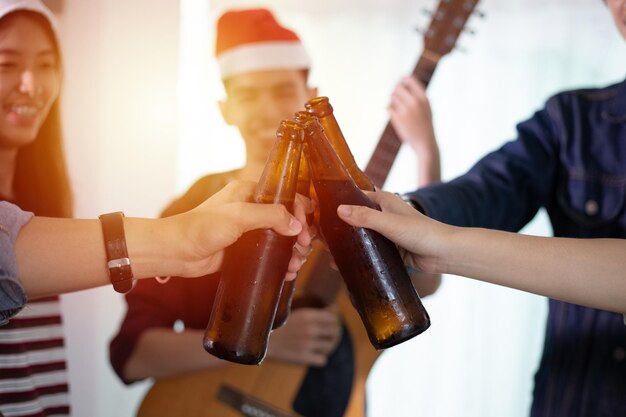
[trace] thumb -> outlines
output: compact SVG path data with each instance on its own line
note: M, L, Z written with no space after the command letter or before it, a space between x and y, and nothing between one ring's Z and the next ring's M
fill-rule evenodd
M403 227L403 223L399 217L391 213L384 213L378 210L363 206L351 205L340 205L337 210L338 215L342 220L351 225L357 227L365 227L376 231L382 234L392 240L397 239L400 235Z
M239 226L242 233L252 230L259 229L272 229L281 235L290 236L296 235L302 231L303 226L283 205L275 204L243 203L242 206Z

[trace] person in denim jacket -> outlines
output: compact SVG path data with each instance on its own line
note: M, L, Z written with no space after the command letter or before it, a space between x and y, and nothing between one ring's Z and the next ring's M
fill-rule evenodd
M518 138L481 159L469 172L449 182L431 185L403 196L428 216L445 223L458 226L491 228L507 231L518 231L532 219L540 208L546 208L555 236L579 238L626 238L626 81L605 88L568 91L555 95L533 117L517 126ZM621 314L589 308L550 299L543 357L535 377L534 398L531 411L532 417L555 416L626 416L626 328ZM626 39L626 0L607 0L619 33Z

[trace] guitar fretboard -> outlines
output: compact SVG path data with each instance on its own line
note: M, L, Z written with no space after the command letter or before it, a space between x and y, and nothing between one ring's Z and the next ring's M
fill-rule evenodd
M388 122L374 151L364 171L366 175L370 178L377 188L382 189L396 158L402 143L390 122ZM414 69L412 75L418 79L426 88L436 68L438 59L433 58L433 53L423 52Z

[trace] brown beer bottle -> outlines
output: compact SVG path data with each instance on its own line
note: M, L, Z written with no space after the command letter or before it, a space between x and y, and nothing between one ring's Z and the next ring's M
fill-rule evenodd
M373 183L357 165L334 115L333 108L330 103L328 97L317 97L304 104L308 112L316 116L323 128L325 135L354 181L361 189L369 191L374 191L375 187Z
M290 313L294 294L295 290L296 279L283 283L277 308L275 316L272 327L272 330L279 328L286 323Z
M295 291L296 279L290 281L284 282L279 301L272 329L273 330L283 326L286 322L290 313L292 303ZM307 197L310 197L310 179L304 155L302 153L300 161L297 186L297 192ZM308 218L309 223L312 223L312 218Z
M300 163L300 168L298 180L298 193L303 195L309 198L311 198L312 187L309 169L304 153L303 152ZM300 111L295 113L294 118L295 121L301 124L308 119L314 116L309 113L305 111ZM312 224L313 218L313 213L307 217L309 224Z
M320 226L331 253L345 282L354 306L360 315L372 344L377 349L388 348L418 335L429 327L430 319L413 286L395 244L380 234L370 229L353 227L342 221L338 216L336 210L340 204L360 205L380 209L354 182L326 137L320 124L316 119L305 121L305 144L304 149L320 210Z
M268 338L274 320L281 291L296 238L283 236L270 229L261 229L245 233L232 245L225 249L222 273L208 325L204 337L203 344L206 351L220 358L243 364L259 364L266 354ZM292 213L295 196L304 135L302 126L292 121L282 121L277 132L277 139L271 151L256 189L253 200L257 203L278 203L286 206Z
M311 196L311 182L310 175L306 159L303 153L300 162L298 180L298 184L297 191L298 193L310 198ZM294 119L297 123L301 124L312 116L311 114L305 111L299 111L294 114Z

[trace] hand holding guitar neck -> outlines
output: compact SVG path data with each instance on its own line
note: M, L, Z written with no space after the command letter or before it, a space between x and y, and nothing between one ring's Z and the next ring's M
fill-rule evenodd
M417 181L418 188L441 180L440 156L433 125L431 107L424 88L419 81L412 76L406 76L397 84L392 95L389 107L390 120L395 132L400 140L411 147L419 161Z
M428 28L424 33L424 48L412 73L413 77L426 89L441 58L452 50L469 17L479 0L450 0L440 2L436 11L432 14L433 18ZM388 122L384 130L372 156L365 169L365 173L378 188L382 188L387 178L402 143L391 122Z

